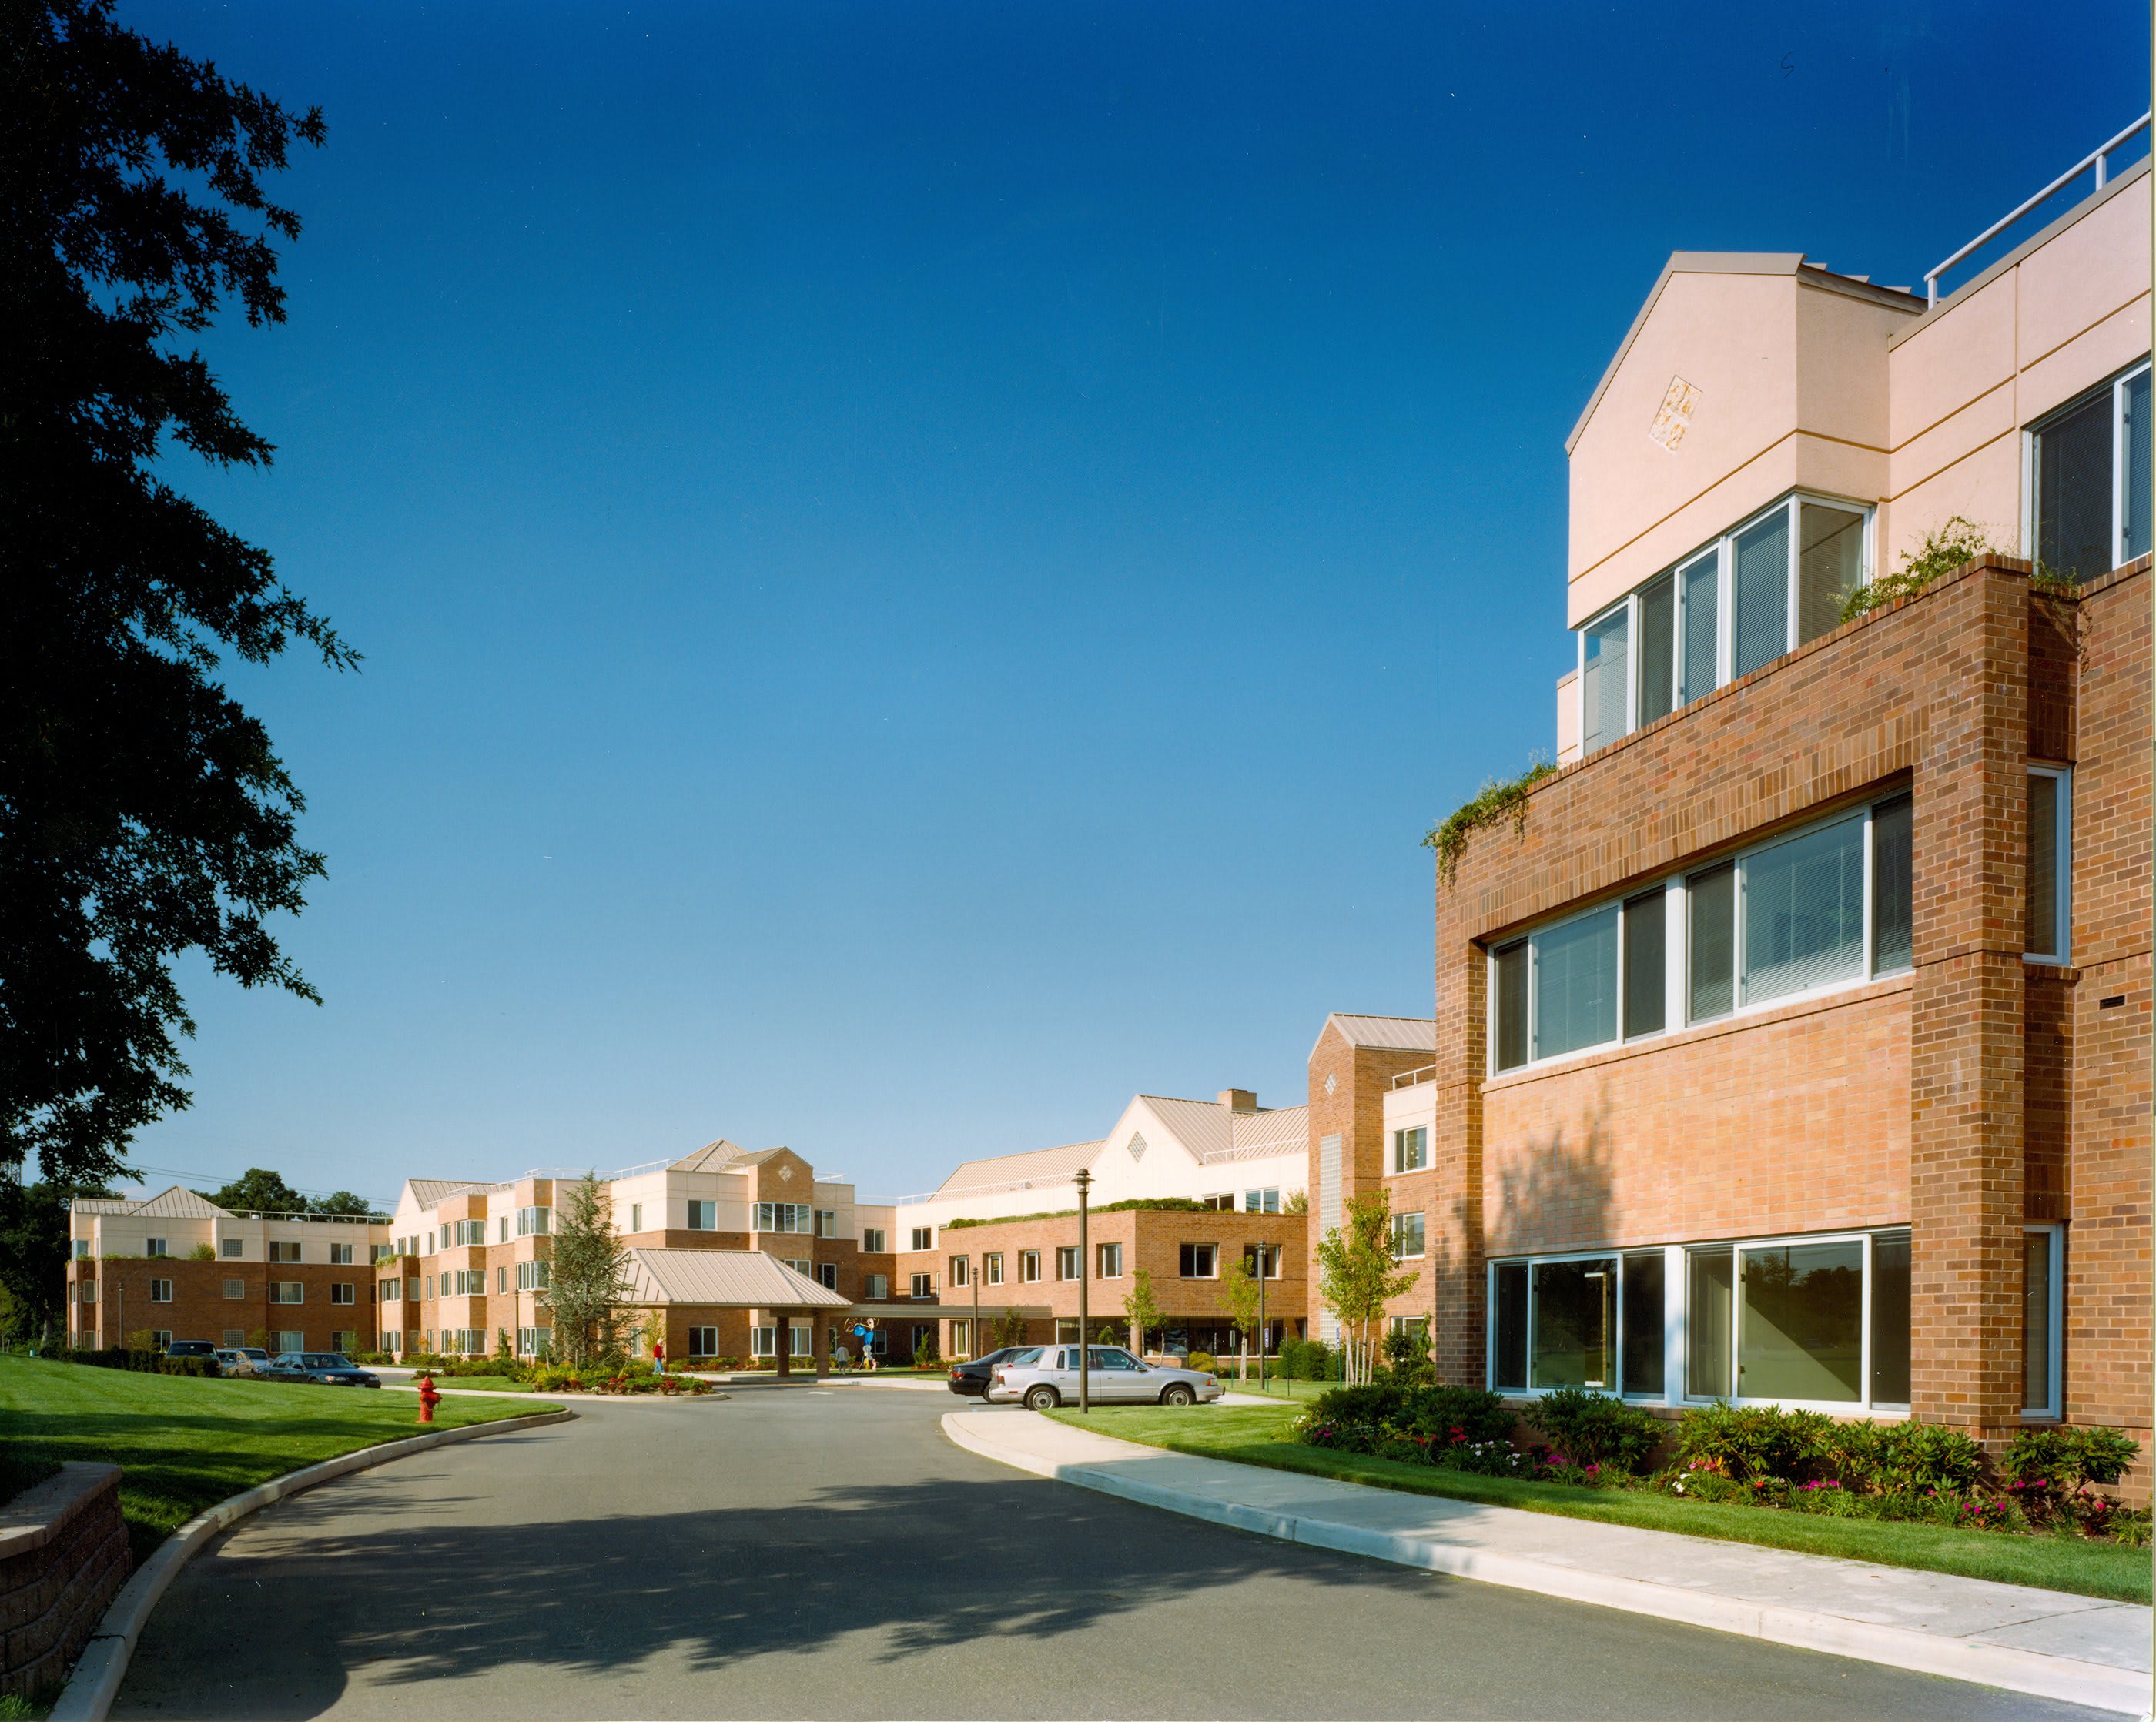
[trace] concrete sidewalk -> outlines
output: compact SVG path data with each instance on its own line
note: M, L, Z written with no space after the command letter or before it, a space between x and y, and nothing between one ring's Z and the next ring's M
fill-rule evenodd
M995 1408L947 1413L942 1426L957 1445L1020 1469L1199 1519L1308 1545L1818 1651L2141 1716L2150 1711L2152 1616L2148 1607L2042 1590L1415 1495L1136 1446L1025 1412Z

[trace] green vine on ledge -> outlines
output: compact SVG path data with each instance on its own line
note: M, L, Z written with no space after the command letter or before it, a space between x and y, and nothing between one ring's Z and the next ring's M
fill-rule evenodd
M1509 814L1517 835L1524 832L1528 794L1537 783L1556 773L1557 767L1546 758L1537 757L1522 775L1508 781L1487 780L1478 794L1427 833L1421 843L1436 853L1438 873L1448 888L1455 882L1459 862L1472 832L1495 826Z

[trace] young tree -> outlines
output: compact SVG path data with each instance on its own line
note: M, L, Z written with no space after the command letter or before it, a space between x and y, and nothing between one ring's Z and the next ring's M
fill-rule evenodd
M993 1350L1019 1346L1024 1343L1025 1336L1024 1320L1014 1308L1006 1307L993 1331Z
M1374 1325L1383 1318L1387 1303L1414 1285L1414 1274L1400 1270L1391 1252L1389 1197L1383 1191L1347 1202L1343 1225L1327 1231L1317 1248L1321 1298L1341 1322L1347 1355L1344 1380L1353 1382L1370 1380Z
M1162 1313L1153 1294L1149 1270L1136 1269L1122 1307L1130 1330L1128 1343L1132 1352L1142 1357L1145 1355L1147 1335L1159 1325Z
M610 1193L589 1171L582 1179L557 1186L549 1287L546 1295L552 1317L554 1354L557 1360L579 1368L621 1351L627 1340L628 1247L613 1227Z
M110 0L10 0L0 33L0 1166L37 1156L47 1179L79 1182L117 1176L135 1132L189 1099L177 1042L194 1030L172 971L189 951L240 984L318 997L276 940L269 918L299 910L325 862L295 838L303 800L263 726L223 684L227 654L261 665L301 642L334 669L357 666L358 655L276 577L270 555L231 532L168 483L161 463L182 450L223 468L268 465L272 445L244 424L191 341L232 298L253 325L284 320L277 244L296 239L300 221L262 192L295 145L319 146L325 126L114 22Z
M1261 1286L1248 1257L1239 1255L1220 1269L1219 1294L1243 1341L1239 1360L1239 1379L1247 1379L1250 1340L1257 1330Z

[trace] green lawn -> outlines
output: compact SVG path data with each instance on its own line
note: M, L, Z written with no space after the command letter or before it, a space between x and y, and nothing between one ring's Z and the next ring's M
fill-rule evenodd
M122 1465L121 1504L137 1563L185 1520L221 1499L307 1464L415 1432L416 1402L409 1394L306 1385L149 1375L0 1355L0 1450L14 1461L95 1460ZM528 1413L514 1402L451 1397L436 1409L437 1427L454 1427Z
M2151 1599L2151 1551L2066 1536L2016 1535L1910 1523L1840 1520L1766 1509L1692 1501L1656 1493L1593 1489L1476 1475L1305 1447L1285 1439L1286 1426L1300 1411L1286 1404L1178 1411L1147 1407L1102 1407L1085 1420L1068 1408L1047 1414L1116 1438L1183 1453L1449 1499L2025 1585L2143 1604Z
M437 1390L446 1394L463 1391L527 1393L535 1391L533 1382L501 1376L450 1376L437 1375L434 1378ZM416 1383L417 1374L407 1381L389 1385L409 1386Z

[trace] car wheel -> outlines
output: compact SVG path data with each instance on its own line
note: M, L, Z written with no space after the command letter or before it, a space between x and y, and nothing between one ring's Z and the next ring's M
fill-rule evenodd
M1174 1383L1163 1389L1160 1397L1160 1403L1169 1406L1186 1407L1194 1403L1194 1395L1192 1389L1186 1384Z
M1043 1385L1033 1387L1025 1393L1024 1403L1028 1409L1036 1412L1045 1412L1057 1407L1060 1403L1060 1395L1055 1387Z

